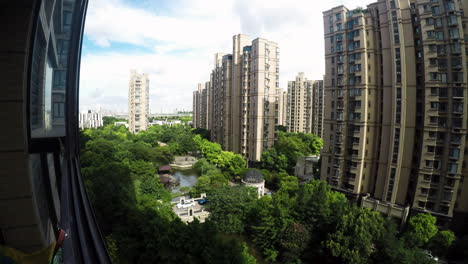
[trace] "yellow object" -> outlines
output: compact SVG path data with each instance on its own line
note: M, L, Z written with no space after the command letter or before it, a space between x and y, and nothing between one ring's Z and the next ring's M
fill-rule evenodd
M41 263L47 264L51 263L53 256L56 243L53 243L46 248L42 249L30 254L26 254L18 250L0 245L0 264L43 264Z

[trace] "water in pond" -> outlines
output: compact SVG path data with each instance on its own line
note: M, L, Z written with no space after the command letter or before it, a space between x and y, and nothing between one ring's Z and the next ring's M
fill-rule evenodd
M196 183L198 180L199 173L197 170L193 169L188 169L190 170L176 170L173 175L173 176L179 180L180 184L172 189L172 192L175 193L179 192L180 188L183 187L193 187Z

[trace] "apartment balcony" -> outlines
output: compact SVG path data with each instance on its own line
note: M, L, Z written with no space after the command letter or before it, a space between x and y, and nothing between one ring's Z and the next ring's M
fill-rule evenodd
M458 179L461 179L461 176L456 174L449 173L444 177L451 179L456 179L454 180Z

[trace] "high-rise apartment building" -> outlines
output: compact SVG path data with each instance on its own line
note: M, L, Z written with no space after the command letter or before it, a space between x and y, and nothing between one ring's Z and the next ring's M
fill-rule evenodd
M277 95L277 103L278 107L277 112L277 125L282 126L286 126L287 106L287 91L283 91L285 90L281 88L278 88Z
M200 128L201 117L200 114L200 97L201 89L201 85L199 82L198 87L199 88L195 91L193 91L193 111L192 109L193 115L193 119L192 124L193 128Z
M286 125L289 132L313 133L321 137L322 135L323 109L323 81L321 80L316 81L305 78L304 73L300 72L296 77L296 81L288 81L287 101L286 106L287 110L286 113Z
M311 106L312 110L311 126L310 131L321 138L323 137L323 128L324 106L324 89L323 80L314 81L312 89L312 95L313 101Z
M228 54L218 53L215 56L214 64L215 66L211 74L210 89L211 89L210 93L211 97L210 100L212 108L208 109L212 122L210 127L212 140L221 144L225 150L232 150L232 141L231 143L232 136L231 121L232 115L230 114L232 101L231 91L232 83L231 73L232 67L232 55Z
M264 39L258 38L253 40L251 45L242 47L242 55L236 51L237 45L234 46L234 57L239 56L238 60L241 62L242 73L241 86L233 88L241 89L241 98L240 111L241 115L239 128L241 137L240 151L247 159L256 161L260 160L262 152L274 144L275 138L275 131L277 120L276 112L277 103L276 99L279 86L279 49L276 43ZM236 37L240 40L245 36L240 35L233 37L236 44Z
M211 105L210 94L210 82L204 83L198 83L198 90L193 92L193 128L200 128L209 129L209 125L211 121L210 113L211 113L210 109Z
M279 81L279 49L277 44L266 39L258 38L251 41L248 36L240 34L233 37L233 54L223 54L219 53L215 55L215 66L211 74L209 85L209 104L208 108L210 120L208 127L211 132L212 140L219 143L227 150L242 154L247 159L256 161L260 160L262 152L273 144L275 139L275 126L282 120L279 101L280 96Z
M466 170L467 157L466 153L467 113L467 64L464 38L468 35L465 25L467 18L462 10L468 10L468 1L436 0L429 1L417 0L380 0L364 9L349 10L342 5L324 12L326 67L325 94L324 148L322 154L321 178L328 181L334 188L355 195L370 195L369 203L379 199L379 207L386 206L391 214L398 208L410 207L412 211L428 211L442 218L450 219L454 214L468 212L467 181L462 181L463 174Z
M131 70L129 85L128 111L129 119L129 130L133 133L137 133L148 128L149 102L149 80L148 75L144 73L138 74L135 70Z
M296 81L288 81L287 106L287 112L286 125L288 129L288 132L293 132L310 133L310 131L306 131L307 122L310 129L310 125L311 111L312 113L310 106L312 102L312 91L313 81L306 79L303 72L300 72L296 77Z
M200 99L200 107L201 105L200 112L201 118L200 123L202 128L209 129L211 126L211 120L212 120L210 115L211 105L210 82L204 82L203 87Z

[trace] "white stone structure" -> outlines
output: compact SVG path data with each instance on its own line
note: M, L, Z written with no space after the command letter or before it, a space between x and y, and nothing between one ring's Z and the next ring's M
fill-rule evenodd
M103 122L102 115L100 112L93 112L90 110L86 111L88 112L83 112L79 114L79 126L81 129L88 128L97 128L101 126L103 126Z
M252 169L248 171L247 172L244 178L244 179L241 180L242 184L249 187L254 187L257 189L258 193L258 198L260 198L265 195L265 181L260 171L253 169Z

